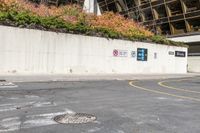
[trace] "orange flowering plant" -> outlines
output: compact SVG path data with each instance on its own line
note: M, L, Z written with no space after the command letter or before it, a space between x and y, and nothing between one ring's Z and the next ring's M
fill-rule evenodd
M98 27L102 27L110 29L112 29L117 32L119 32L122 36L130 38L133 37L142 36L146 38L152 37L154 34L151 32L147 30L142 26L130 19L127 19L118 14L115 14L111 12L106 12L108 13L105 13L100 16L94 16L90 21L91 26L95 28Z

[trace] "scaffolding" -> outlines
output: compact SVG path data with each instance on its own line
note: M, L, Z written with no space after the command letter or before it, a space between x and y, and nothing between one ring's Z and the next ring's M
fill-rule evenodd
M200 32L200 0L98 0L98 3L100 7L101 12L110 11L117 12L125 16L126 17L131 18L139 22L144 25L148 28L153 30L156 34L173 35L187 34L189 33Z

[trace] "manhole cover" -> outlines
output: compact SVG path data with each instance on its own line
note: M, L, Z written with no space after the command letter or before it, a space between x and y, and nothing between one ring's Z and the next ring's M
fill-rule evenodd
M54 118L55 121L61 124L83 124L91 122L96 120L96 117L93 115L82 113L75 113L73 114L67 114L59 115L55 117Z

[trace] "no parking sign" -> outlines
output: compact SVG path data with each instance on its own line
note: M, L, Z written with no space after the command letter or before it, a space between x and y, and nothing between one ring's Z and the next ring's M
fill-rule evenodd
M128 51L126 50L120 50L114 49L113 52L113 56L118 57L128 57Z
M113 49L113 56L117 57L119 52L117 52L119 51L115 49L114 51Z

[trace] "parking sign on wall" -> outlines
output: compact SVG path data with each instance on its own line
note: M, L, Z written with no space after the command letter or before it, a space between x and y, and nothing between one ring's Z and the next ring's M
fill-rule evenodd
M138 48L137 51L137 60L140 61L147 61L148 54L148 50L144 48Z

